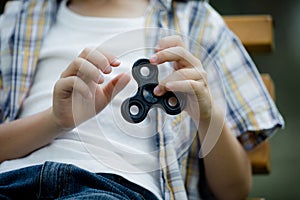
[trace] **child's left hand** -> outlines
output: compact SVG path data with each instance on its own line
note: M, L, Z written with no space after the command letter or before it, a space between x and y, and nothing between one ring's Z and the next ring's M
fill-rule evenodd
M156 53L150 57L150 62L153 64L161 64L165 62L174 62L174 70L172 74L171 74L163 80L159 82L159 84L154 90L154 94L158 96L163 95L167 91L179 92L183 92L187 94L187 99L186 110L191 116L195 120L200 122L210 120L212 113L213 103L207 81L207 76L206 72L203 68L201 61L191 54L188 50L184 48L183 42L179 36L169 36L160 40L156 49Z

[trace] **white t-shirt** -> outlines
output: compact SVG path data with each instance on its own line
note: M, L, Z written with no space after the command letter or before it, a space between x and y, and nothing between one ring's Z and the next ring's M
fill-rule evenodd
M26 157L1 163L0 172L7 171L37 164L41 164L45 161L52 161L75 164L80 167L93 172L114 173L122 176L152 191L157 197L161 198L158 168L159 163L155 145L155 126L153 118L149 117L138 125L127 123L120 114L120 105L128 95L128 92L133 94L137 84L132 79L127 87L99 114L71 131L57 138L50 144L32 153ZM43 43L35 77L29 96L25 101L20 117L26 117L49 108L52 104L52 94L55 83L65 69L80 53L85 48L91 46L95 47L99 46L110 51L119 58L122 63L118 68L114 68L112 73L104 76L105 80L104 84L121 72L130 73L133 62L138 58L144 56L143 39L144 17L130 18L101 18L81 16L68 9L65 0L59 7L56 23L52 27Z

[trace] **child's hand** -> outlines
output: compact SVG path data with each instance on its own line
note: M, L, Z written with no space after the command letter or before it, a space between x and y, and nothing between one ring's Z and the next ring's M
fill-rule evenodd
M213 104L207 82L207 76L205 71L202 66L201 61L192 55L189 51L184 48L183 42L179 36L170 36L164 38L160 40L155 54L149 59L152 64L160 64L166 62L174 62L174 72L166 78L160 82L158 86L154 90L154 94L159 96L163 94L167 91L173 91L183 92L187 94L187 102L186 109L188 113L192 116L194 120L200 121L205 120L210 120L212 112L212 108Z
M120 74L104 86L100 86L104 81L103 74L107 74L112 71L112 67L116 67L120 65L120 62L114 56L104 52L102 52L98 49L85 48L77 58L73 60L66 70L62 73L60 78L55 85L53 97L53 105L52 112L56 122L59 127L64 129L73 128L77 125L94 116L104 108L118 92L124 88L131 78L125 74Z

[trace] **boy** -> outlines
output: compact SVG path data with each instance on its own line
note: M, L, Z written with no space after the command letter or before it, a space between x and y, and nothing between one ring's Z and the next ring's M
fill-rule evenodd
M250 190L251 180L250 164L245 152L234 136L253 136L242 145L247 149L251 149L283 124L282 118L267 93L252 62L240 44L224 24L219 15L205 2L195 2L179 3L168 1L91 0L85 1L78 0L57 2L53 1L30 1L18 2L11 5L1 19L1 32L2 116L3 123L0 130L0 145L1 175L0 194L4 197L59 198L158 199L244 199ZM118 68L126 70L113 50L121 48L127 40L137 41L131 37L117 44L113 36L111 42L106 42L113 35L145 28L146 41L157 41L155 51L149 57L150 62L155 65L173 61L174 72L161 81L153 91L158 97L168 91L179 91L187 94L187 105L179 127L174 120L164 120L166 116L157 109L156 117L145 130L145 139L124 136L108 107L111 102L113 108L119 107L113 101L121 101L122 97L118 96L130 81L130 77L123 71L114 73ZM211 66L217 69L224 83L226 115L219 109L211 95L210 84L205 70L209 71ZM151 27L168 28L191 38L189 44L184 43L182 39L177 36L160 37L146 32ZM205 139L217 134L215 143L206 151L201 148L203 156L199 160L200 145L205 146ZM91 45L103 44L97 48L85 48ZM99 129L98 124L103 135L97 135L94 131ZM191 127L180 125L190 123ZM7 19L15 19L11 24Z

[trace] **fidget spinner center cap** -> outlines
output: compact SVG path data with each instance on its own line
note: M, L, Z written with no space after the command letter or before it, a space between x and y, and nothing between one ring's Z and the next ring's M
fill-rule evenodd
M153 103L153 104L158 102L159 100L159 98L158 97L154 95L153 91L157 84L149 84L145 85L142 89L143 89L142 94L142 95L146 102L147 101L149 103Z

